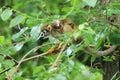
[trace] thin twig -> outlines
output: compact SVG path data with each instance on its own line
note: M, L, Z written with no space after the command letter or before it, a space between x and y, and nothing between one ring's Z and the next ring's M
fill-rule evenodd
M4 57L11 60L16 63L12 66L13 67L19 63L14 59L14 58L9 55L5 55L1 53L0 54L2 56L6 56ZM0 72L0 75L5 72L10 70L12 68L10 67L8 68L7 68Z
M42 47L53 43L47 43L49 44L40 45L42 46L37 46L32 49L23 56L16 67L16 71L17 69L25 58L31 53L35 50L37 50Z
M35 56L25 59L23 58L25 58L32 52L35 50L39 50L38 49L47 45L54 44L52 43L47 43L49 44L40 45L42 46L37 46L29 51L29 52L25 54L19 62L18 62L13 58L12 57L7 55L7 57L8 57L13 60L16 64L9 68L7 68L0 72L0 74L4 73L4 72L8 71L13 67L17 65L15 72L16 72L16 71L20 65L22 63L30 60L44 55L48 53L46 52ZM4 56L1 52L0 55Z
M16 67L15 71L13 72L16 73L18 69L18 68L26 57L35 50L37 50L42 47L53 43L47 43L49 44L44 44L40 46L37 46L32 49L25 54L21 59ZM13 75L14 74L11 74L11 78Z
M7 57L11 60L15 62L15 64L18 64L18 61L17 61L12 57L10 55L6 55L6 57Z
M41 56L43 56L49 53L47 52L43 53L42 53L38 55L33 56L29 58L22 60L21 63L26 62L33 59L37 58ZM7 68L0 72L0 75L7 71L8 71L13 67L17 65L16 63L15 65L14 65L11 67ZM0 55L1 55L1 54L0 53Z
M0 72L0 75L8 71L13 67L17 65L18 64L14 64L14 65L8 68L7 68Z
M68 44L65 44L60 51L56 59L50 68L51 69L55 67L55 65L56 67L58 62L59 62L61 55L65 49L67 45Z
M18 63L14 58L9 55L5 55L1 53L0 54L2 57L3 55L5 59L9 59L13 61L14 62L16 63L14 64L18 64Z
M10 70L11 68L12 67L8 68L7 68L0 72L0 75Z
M43 56L49 53L47 52L37 55L33 56L29 58L24 59L21 61L22 63L33 59L37 58L41 56Z

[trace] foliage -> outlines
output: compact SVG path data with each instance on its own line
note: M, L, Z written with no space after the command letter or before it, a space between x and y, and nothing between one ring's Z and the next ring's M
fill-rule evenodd
M6 79L11 80L8 78L12 78L14 80L42 80L46 79L53 80L94 80L99 79L97 80L102 80L102 78L103 70L96 68L92 68L85 64L91 55L87 54L84 48L86 46L93 44L95 45L94 50L102 50L104 44L111 45L119 46L120 44L120 26L119 28L120 23L116 21L116 16L114 15L119 15L120 9L119 3L120 1L118 0L112 3L108 3L107 5L99 5L102 3L98 0L54 0L56 1L50 0L4 0L3 3L4 4L0 9L0 43L0 72L1 72L5 69L9 68L10 69L6 71L1 74L0 75L0 79ZM34 59L24 62L19 63L21 61L28 58L33 56L37 54L36 53L38 49L43 51L43 53L48 51L51 47L56 46L59 41L54 38L50 36L48 41L44 42L42 47L37 44L41 30L40 31L41 26L45 24L50 23L54 20L59 19L57 20L66 19L64 18L69 18L73 20L75 24L79 26L78 28L78 32L74 33L71 33L60 35L63 41L61 44L65 44L70 38L70 34L71 35L76 39L76 37L80 36L84 36L84 40L85 40L84 44L78 43L80 44L75 44L71 43L71 44L66 50L62 52L62 54L60 58L61 61L58 63L56 68L50 69L51 65L55 62L57 55L59 52L54 53L56 54L45 55L39 58ZM80 55L84 55L82 59L84 59L82 61L78 61L75 57ZM108 61L113 61L111 57L109 56L105 56L103 60ZM91 60L93 63L96 59L96 56L92 55ZM17 66L16 65L17 61L19 62ZM110 19L111 17L114 21L114 22Z

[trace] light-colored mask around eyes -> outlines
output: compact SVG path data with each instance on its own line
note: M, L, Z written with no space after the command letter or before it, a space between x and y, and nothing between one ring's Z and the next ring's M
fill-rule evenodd
M49 34L49 32L45 30L43 30L40 34L40 38L48 38Z

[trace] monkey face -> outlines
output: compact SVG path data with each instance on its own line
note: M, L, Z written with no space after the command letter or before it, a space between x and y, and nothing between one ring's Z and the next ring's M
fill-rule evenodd
M48 36L48 31L47 30L43 30L40 34L40 37L44 38Z
M51 25L47 24L45 26L44 24L41 28L41 30L40 37L43 38L48 38L48 37L51 33L52 28Z

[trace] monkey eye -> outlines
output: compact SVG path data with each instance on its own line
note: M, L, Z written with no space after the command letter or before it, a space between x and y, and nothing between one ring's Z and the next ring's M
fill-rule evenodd
M40 34L41 35L39 36L44 38L48 36L48 31L47 30L43 30Z
M45 30L41 32L41 37L45 37L47 32Z
M40 37L44 37L44 33L41 32Z

